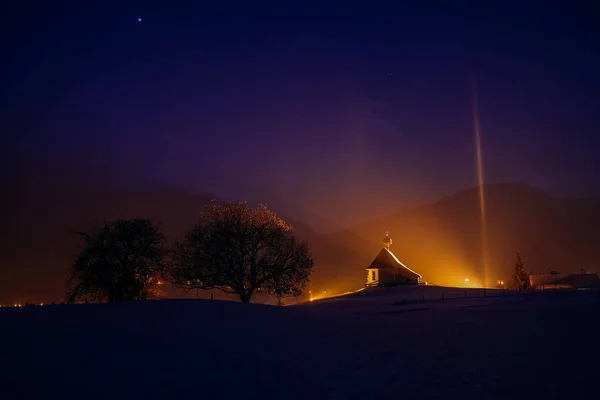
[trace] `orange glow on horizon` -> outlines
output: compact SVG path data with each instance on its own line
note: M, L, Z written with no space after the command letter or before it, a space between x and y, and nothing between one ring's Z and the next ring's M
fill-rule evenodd
M317 295L315 296L311 295L309 301L312 302L316 300L321 300L339 297L355 293L357 293L364 290L365 289L364 287L353 291L349 291L342 293L332 294L328 294L328 291L323 291L321 295Z

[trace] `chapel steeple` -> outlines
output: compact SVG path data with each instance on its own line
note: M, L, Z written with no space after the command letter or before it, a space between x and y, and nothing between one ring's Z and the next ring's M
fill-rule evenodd
M389 235L389 231L386 231L385 234L385 236L383 240L384 248L385 248L389 250L392 244L392 240Z

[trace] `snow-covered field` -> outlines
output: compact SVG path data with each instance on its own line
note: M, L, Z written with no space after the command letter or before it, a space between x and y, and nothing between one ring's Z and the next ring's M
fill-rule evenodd
M215 399L226 398L261 399L340 399L470 398L477 399L600 398L599 380L600 296L597 292L551 292L522 294L491 292L482 298L482 291L469 290L465 299L463 289L419 287L366 290L357 294L290 307L280 307L205 300L167 300L122 304L82 305L0 309L0 399L26 398L43 399Z

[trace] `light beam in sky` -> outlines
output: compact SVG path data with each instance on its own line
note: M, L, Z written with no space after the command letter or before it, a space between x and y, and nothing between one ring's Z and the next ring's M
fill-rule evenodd
M481 132L478 102L478 93L476 83L473 81L473 117L477 166L477 178L479 191L480 209L482 251L483 273L483 283L485 287L488 287L488 283L487 279L488 273L488 243L486 217L485 197L482 155Z

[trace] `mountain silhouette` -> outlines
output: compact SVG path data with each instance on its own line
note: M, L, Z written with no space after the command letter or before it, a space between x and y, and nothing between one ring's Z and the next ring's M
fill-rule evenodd
M392 250L398 258L411 268L422 274L424 279L434 283L448 285L462 285L465 278L482 285L487 276L488 284L495 284L497 280L509 281L516 259L516 253L520 252L524 260L526 271L533 273L547 273L554 269L564 274L598 270L600 234L600 205L597 200L552 197L543 191L521 183L484 184L485 212L485 229L487 233L487 257L484 258L484 250L479 187L467 189L428 205L396 213L329 236L321 239L357 250L364 267L365 251L375 256L375 248L380 248L385 231L389 231L393 241ZM352 263L345 268L359 269L358 263ZM359 285L360 279L354 278L353 285Z
M407 266L421 274L426 281L444 285L461 285L467 276L471 282L483 284L487 272L488 283L510 279L517 251L521 252L527 272L546 272L553 270L566 274L582 271L597 272L600 249L600 204L595 199L555 198L538 189L521 183L485 185L487 248L487 270L484 266L479 188L464 190L433 203L397 212L354 227L323 235L293 215L281 215L291 223L298 238L308 243L316 264L309 289L312 293L343 292L362 287L365 281L365 269L381 249L385 231L389 231L393 240L392 251ZM0 303L19 302L59 301L64 297L68 269L83 244L73 233L115 218L149 218L156 222L170 239L179 237L196 222L199 212L216 196L209 193L194 194L174 188L111 186L112 177L85 176L84 180L50 179L41 171L32 172L18 179L3 180L2 185L8 195L3 198L3 220L0 245Z

